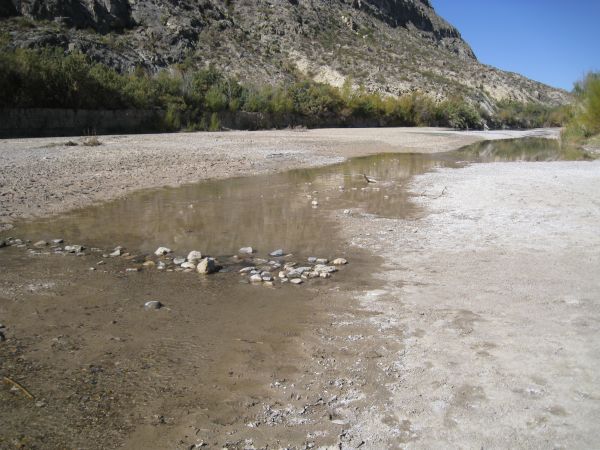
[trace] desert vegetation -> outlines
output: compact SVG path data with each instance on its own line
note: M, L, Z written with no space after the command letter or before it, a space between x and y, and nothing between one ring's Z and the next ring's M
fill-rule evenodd
M564 140L579 143L587 141L598 147L600 142L600 72L592 72L575 84L574 92L576 99L573 109L572 116L564 130L562 135Z
M501 104L495 117L487 116L461 97L456 96L442 101L436 101L422 93L416 92L398 97L385 96L362 89L352 89L349 80L341 89L298 76L294 82L266 85L244 84L212 67L198 70L190 64L180 64L154 74L140 69L127 73L120 73L79 53L65 54L61 49L17 49L1 51L0 56L0 107L7 108L137 109L161 109L165 111L164 130L220 130L219 114L226 112L262 113L280 118L278 125L287 123L285 118L293 117L296 123L308 118L330 122L336 119L340 124L367 123L383 126L445 126L462 129L482 127L486 122L499 127L504 126L524 128L562 124L567 114L566 110L514 103Z

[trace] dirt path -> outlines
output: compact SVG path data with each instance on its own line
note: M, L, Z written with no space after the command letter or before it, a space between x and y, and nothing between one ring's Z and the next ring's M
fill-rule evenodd
M386 287L362 295L362 306L379 315L372 321L390 341L403 342L402 351L383 354L380 384L388 391L389 402L377 405L355 419L354 433L370 437L367 448L389 447L399 435L408 448L596 448L600 438L600 354L597 343L600 338L600 235L597 228L600 221L600 161L590 162L522 163L479 164L460 169L444 169L417 177L411 186L416 201L424 208L422 218L410 221L384 220L360 215L348 220L346 235L355 244L384 256L387 270L380 275Z
M392 128L388 129L327 129L304 131L278 131L159 134L155 135L101 136L99 146L83 146L84 138L51 138L0 140L0 230L8 228L15 220L52 214L123 196L135 190L196 182L200 180L271 172L294 168L330 164L346 157L390 151L401 152L434 152L451 150L481 139L498 139L531 135L557 136L557 130L532 130L524 132L456 132L442 129ZM79 144L69 146L69 142Z

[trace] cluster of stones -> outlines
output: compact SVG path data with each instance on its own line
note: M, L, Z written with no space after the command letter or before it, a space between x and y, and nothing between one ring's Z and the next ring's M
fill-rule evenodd
M338 267L347 264L347 260L343 258L337 258L330 262L325 258L309 257L307 261L308 265L302 265L296 262L289 261L285 262L280 260L267 260L259 258L255 258L251 261L254 265L245 267L239 270L240 275L246 277L250 283L271 286L278 281L283 284L288 283L298 285L307 280L318 278L330 278L332 274L338 271ZM270 253L269 256L277 258L285 257L283 250L279 249ZM240 249L240 253L252 254L252 247L245 247Z
M307 280L318 278L330 278L332 274L338 271L338 267L347 264L347 260L343 258L337 258L331 261L325 258L309 257L306 264L302 264L285 260L293 255L286 255L282 249L278 249L270 253L271 260L254 257L255 250L251 247L241 247L238 254L233 257L235 263L250 264L238 271L251 283L272 286L277 282L282 283L301 284ZM124 251L123 247L119 246L107 251L97 248L90 248L90 252L101 253L103 259L120 257L141 265L124 269L128 272L137 272L142 269L153 269L169 271L195 272L206 275L218 272L223 268L215 258L204 256L201 252L196 250L190 251L186 257L174 256L170 248L161 246L156 249L153 257L141 255L136 256ZM64 245L63 239L54 239L48 242L43 240L33 243L16 238L9 238L0 241L0 247L12 246L20 248L27 248L34 253L45 249L50 249L56 254L71 254L79 256L87 255L85 246L78 244ZM105 260L100 260L96 265L103 265Z
M12 237L9 237L5 240L0 240L0 248L10 246L20 248L28 248L31 246L30 250L34 251L38 251L45 248L50 248L56 253L64 253L75 254L79 256L84 256L85 247L81 245L69 245L61 246L64 242L63 239L54 239L48 242L43 240L38 241L32 244L30 240L24 240ZM102 251L99 249L91 249L95 251Z
M195 271L201 274L210 274L218 272L222 267L218 265L215 259L211 257L204 257L200 251L194 250L188 253L187 257L173 257L171 261L176 266L182 269L186 272L191 272ZM161 259L157 264L150 260L142 264L147 267L156 265L158 270L163 270L167 268L167 263ZM164 247L160 247L153 253L159 257L167 257L172 253L171 249Z

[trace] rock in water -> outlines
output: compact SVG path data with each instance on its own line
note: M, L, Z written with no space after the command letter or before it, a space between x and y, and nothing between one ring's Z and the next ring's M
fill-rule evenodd
M144 304L144 309L147 310L157 310L163 307L163 304L159 301L149 301Z
M333 266L321 265L316 265L313 270L316 272L321 273L333 273L337 271L338 270L337 268Z
M84 247L80 245L72 245L68 246L65 246L64 249L66 252L71 253L81 253Z
M177 257L173 259L173 263L176 265L180 265L184 263L186 260L186 259L181 257Z
M181 264L181 267L184 269L195 269L196 267L196 265L192 262L185 262Z
M254 251L255 250L251 247L243 247L239 249L239 253L242 254L252 254Z
M203 259L202 253L199 251L194 251L196 250L192 251L187 255L187 261L193 263L194 263Z
M253 283L262 283L263 281L263 279L261 275L259 274L255 274L250 277L250 282Z
M269 254L270 256L275 257L280 257L284 255L284 253L282 249L277 249Z
M347 260L343 258L337 258L332 261L333 266L334 265L345 265L347 264Z
M203 274L211 274L217 272L217 266L214 259L212 258L207 258L209 257L202 259L198 264L196 269L198 273Z
M171 253L171 249L170 249L166 247L160 247L154 252L156 256L163 256L168 254Z

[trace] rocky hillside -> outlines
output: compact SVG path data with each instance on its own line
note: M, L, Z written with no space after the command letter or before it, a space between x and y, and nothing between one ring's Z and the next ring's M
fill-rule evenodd
M470 47L462 38L458 30L437 15L428 0L0 0L2 38L9 46L33 48L45 46L58 46L68 52L81 51L94 59L124 72L140 67L155 71L180 63L202 67L212 64L244 81L265 84L294 79L300 75L341 87L346 81L369 90L397 95L419 90L437 98L461 95L490 112L497 101L506 99L555 105L569 101L568 93L528 79L517 74L505 72L479 63Z

